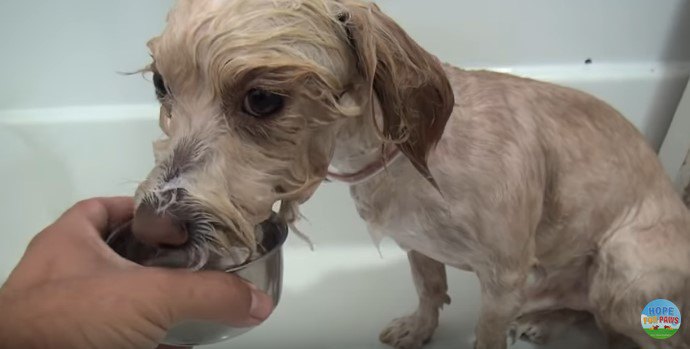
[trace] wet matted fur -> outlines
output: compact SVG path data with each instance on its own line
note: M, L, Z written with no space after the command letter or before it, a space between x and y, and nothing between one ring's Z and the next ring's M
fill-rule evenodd
M329 165L345 172L352 172L379 158L384 144L395 144L405 154L374 178L350 188L358 210L375 237L389 236L407 251L419 297L418 309L410 316L393 321L380 338L398 348L418 348L433 335L441 306L447 303L445 265L475 272L482 287L481 311L476 325L476 348L505 348L507 331L515 320L538 312L589 311L611 339L623 336L646 348L685 348L690 340L689 328L664 341L653 340L640 329L639 314L646 303L658 297L671 300L690 318L690 215L643 136L613 108L590 95L565 87L494 72L462 70L439 62L374 5L357 0L181 0L171 12L164 32L149 43L161 106L160 125L167 136L155 143L156 165L136 193L137 204L152 206L159 215L170 215L186 226L189 242L185 245L201 264L209 255L226 253L230 247L254 246L253 227L270 215L273 203L281 202L280 214L290 221L298 217L297 206L310 198L325 176ZM247 110L256 101L273 112L262 114Z

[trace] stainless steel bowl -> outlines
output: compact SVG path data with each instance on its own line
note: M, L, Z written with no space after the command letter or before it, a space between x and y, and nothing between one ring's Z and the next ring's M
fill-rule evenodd
M262 239L261 244L268 251L258 258L246 264L222 271L235 274L253 284L272 298L276 307L279 302L282 289L283 267L282 247L287 237L288 231L286 224L279 221L274 216L260 225ZM177 324L169 330L162 344L185 346L192 346L216 343L238 336L251 330L254 327L236 328L208 321L189 320ZM123 243L124 237L120 236L114 239L108 239L111 246L121 255L126 258L137 261L137 258L129 258L127 250L132 254L135 249L122 248L132 242Z

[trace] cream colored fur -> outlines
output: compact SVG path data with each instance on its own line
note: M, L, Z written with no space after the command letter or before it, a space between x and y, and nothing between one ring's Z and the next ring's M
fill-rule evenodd
M170 91L161 107L161 127L168 136L155 145L157 165L137 192L138 202L178 187L190 194L183 204L204 212L199 219L212 221L204 231L190 238L217 254L237 245L253 246L253 227L269 216L273 203L281 201L281 214L291 221L298 217L296 207L310 197L325 176L329 164L345 172L357 169L381 156L382 143L396 143L406 154L373 179L351 187L352 196L372 235L389 236L408 252L420 303L411 316L395 320L381 335L381 339L397 348L418 348L431 337L438 322L439 309L447 302L445 265L475 272L482 286L481 313L476 326L476 348L505 348L506 334L516 319L538 312L588 311L611 338L625 336L645 348L688 348L690 332L685 324L673 338L662 341L650 339L640 328L639 315L645 304L658 297L672 300L690 320L690 215L642 135L614 109L589 95L563 87L499 73L463 70L439 63L375 6L356 0L181 0L170 14L165 31L149 43L154 62L150 68L160 73ZM259 120L240 112L244 94L254 86L288 95L286 109L272 118ZM171 161L187 141L195 144L193 161L170 177ZM162 179L174 177L173 185Z

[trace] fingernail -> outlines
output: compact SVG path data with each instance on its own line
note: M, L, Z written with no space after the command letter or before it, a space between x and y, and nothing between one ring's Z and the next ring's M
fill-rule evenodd
M251 298L250 316L259 323L263 322L265 320L269 317L273 310L273 302L272 298L267 295L263 292L258 289L253 285L250 284L251 295L252 299Z

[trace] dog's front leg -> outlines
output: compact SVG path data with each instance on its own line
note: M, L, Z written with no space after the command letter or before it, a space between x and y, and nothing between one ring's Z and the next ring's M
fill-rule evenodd
M447 293L446 271L444 265L416 251L409 251L408 256L413 278L419 297L419 304L417 310L410 315L393 320L381 333L380 340L398 349L412 349L421 348L431 337L438 324L439 311L443 304L450 304L450 299Z
M477 271L481 287L481 309L475 332L476 338L475 349L505 349L507 345L507 332L510 325L519 312L523 290L526 279L526 274L512 270L499 270L493 269Z

